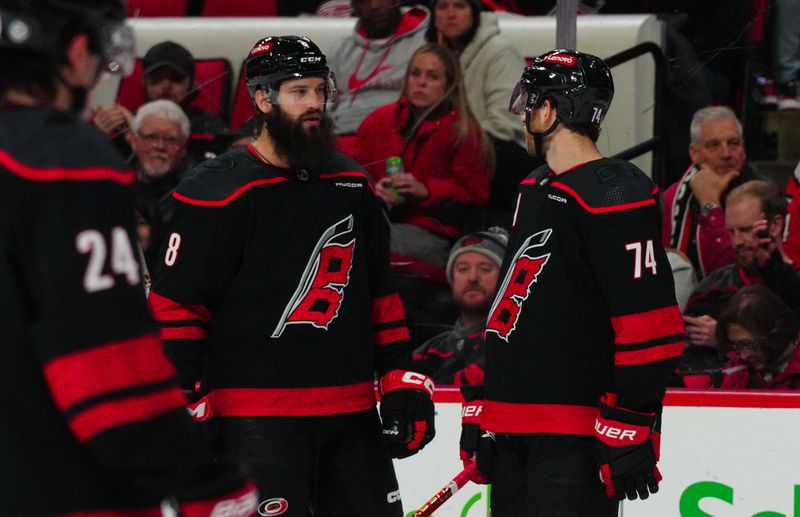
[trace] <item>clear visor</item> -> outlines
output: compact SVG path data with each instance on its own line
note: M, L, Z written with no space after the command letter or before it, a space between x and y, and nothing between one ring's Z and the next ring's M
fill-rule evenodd
M338 94L335 77L332 72L328 72L321 76L295 74L295 77L282 78L276 90L273 84L264 82L256 85L252 88L253 94L257 88L263 89L267 101L273 104L323 104L336 102Z
M103 26L100 33L103 57L105 61L105 68L107 72L118 75L127 76L133 72L135 63L135 39L132 27L123 23L118 24L110 24Z
M539 92L534 92L531 94L524 85L522 81L519 81L513 90L509 105L509 111L515 115L519 115L524 111L531 111L535 108L540 96Z

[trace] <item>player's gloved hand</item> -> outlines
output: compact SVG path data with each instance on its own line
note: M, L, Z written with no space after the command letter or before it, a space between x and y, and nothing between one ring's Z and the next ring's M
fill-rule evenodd
M655 413L646 414L632 411L616 406L615 395L607 394L601 397L598 417L595 424L595 433L598 439L596 453L601 479L605 485L607 496L621 500L626 497L631 500L638 498L645 499L651 494L658 492L658 484L662 479L656 464L659 458L660 441L659 420Z
M194 391L184 390L188 402L187 409L190 415L199 425L204 437L209 444L214 444L218 436L218 431L215 419L211 418L214 416L214 410L209 391L204 387L200 387L199 382Z
M393 458L404 458L416 453L432 440L435 434L434 417L434 405L432 399L434 384L431 378L421 373L403 370L392 370L380 378L379 387L381 395L380 412L382 423L382 440Z
M494 434L481 429L480 425L482 414L483 386L460 386L465 402L462 406L462 431L460 441L460 457L465 467L474 461L479 473L473 478L474 482L484 484L489 482L489 475L491 474L495 451L495 443Z

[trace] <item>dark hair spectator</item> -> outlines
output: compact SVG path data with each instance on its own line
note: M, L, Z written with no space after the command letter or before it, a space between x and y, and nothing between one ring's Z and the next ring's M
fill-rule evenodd
M399 101L376 110L360 126L353 157L361 163L376 182L378 193L392 208L390 217L395 224L392 234L392 247L394 252L428 261L441 267L445 265L452 240L461 235L461 224L467 207L476 207L485 204L493 162L491 146L467 106L457 60L446 47L436 44L426 44L415 52L408 65L403 92ZM388 177L386 166L389 157L400 157L405 171Z
M744 287L734 295L719 316L716 332L720 350L728 354L731 360L723 370L722 388L796 389L800 384L800 353L797 346L800 327L796 314L780 297L764 286L754 285Z

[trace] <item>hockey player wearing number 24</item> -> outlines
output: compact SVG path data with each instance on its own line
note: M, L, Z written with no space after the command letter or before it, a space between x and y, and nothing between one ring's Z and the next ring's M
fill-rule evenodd
M163 515L248 517L256 514L257 495L253 483L246 480L233 463L216 460L186 411L186 402L147 308L135 250L133 203L130 187L135 178L106 137L80 119L87 91L94 85L102 69L112 73L130 73L134 62L132 29L125 25L125 6L121 0L0 0L0 330L0 514L11 517L94 516L114 517Z
M199 385L195 413L219 433L215 441L221 453L239 458L255 478L261 495L261 514L292 516L401 516L402 509L391 458L413 455L433 438L432 380L412 366L410 337L401 300L390 284L388 221L370 179L355 162L335 149L326 104L334 100L336 85L320 49L306 37L282 36L258 40L246 60L246 80L261 120L260 132L249 147L234 150L200 166L182 180L174 194L175 208L150 301L165 338L167 352L177 366L185 390ZM374 380L377 373L382 395L379 420L374 398Z
M656 187L644 173L627 162L602 157L596 146L600 126L613 98L613 83L609 67L595 56L568 50L553 50L537 58L524 72L512 95L510 110L519 116L527 135L529 151L548 162L521 182L512 230L501 271L497 294L487 322L485 386L480 414L474 406L481 404L480 394L471 393L462 433L462 459L476 463L492 484L492 513L493 517L522 516L616 517L619 498L644 499L657 490L661 406L667 376L683 350L683 324L674 296L671 270L661 243Z

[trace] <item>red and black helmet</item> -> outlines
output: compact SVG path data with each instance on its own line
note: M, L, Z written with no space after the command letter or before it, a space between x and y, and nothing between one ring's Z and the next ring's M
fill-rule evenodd
M610 106L614 92L614 86L610 68L598 57L577 51L556 49L548 52L534 59L533 63L525 69L512 95L509 108L512 113L531 112L540 107L545 98L554 101L558 119L565 124L586 123L600 125Z
M261 89L270 102L275 102L275 94L283 81L305 77L320 77L326 80L327 86L327 102L335 102L336 87L334 78L327 64L326 57L315 43L306 37L296 36L277 36L261 39L255 44L249 53L245 63L245 78L251 96L255 96L255 91Z

